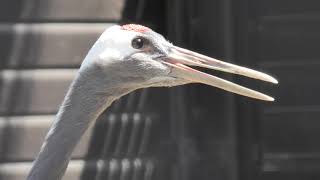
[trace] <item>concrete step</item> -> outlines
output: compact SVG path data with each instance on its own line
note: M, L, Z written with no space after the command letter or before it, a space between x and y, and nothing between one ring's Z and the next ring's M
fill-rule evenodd
M99 20L110 21L118 21L121 17L124 4L124 0L89 0L91 1L83 0L48 0L44 1L34 0L2 0L0 7L0 21L90 21L88 20L95 21Z
M156 118L149 115L145 115L138 113L105 113L99 117L96 124L87 131L75 149L72 156L73 159L85 159L110 158L139 157L147 157L150 155L156 156L162 154L160 150L163 145L160 141L168 142L169 139L164 134L167 127L159 125L159 120ZM11 162L32 161L38 153L50 126L54 119L55 115L44 115L40 116L22 116L0 117L0 162Z
M149 180L154 178L156 173L158 174L157 179L161 178L171 180L166 176L170 176L170 171L164 168L165 164L160 161L156 161L153 159L143 159L135 158L133 159L116 159L104 160L92 161L74 160L70 162L66 172L62 180L78 180L85 179L100 180L104 179L121 180ZM0 178L7 180L20 180L25 179L30 169L32 164L29 162L21 162L17 163L6 163L0 164Z
M40 23L30 24L19 23L15 24L0 24L0 50L1 48L0 57L0 69L9 68L56 68L75 67L79 67L86 54L104 30L114 24L106 23Z
M0 114L2 115L41 114L55 114L59 106L62 102L64 97L71 82L77 73L77 69L38 69L36 70L6 70L0 71Z

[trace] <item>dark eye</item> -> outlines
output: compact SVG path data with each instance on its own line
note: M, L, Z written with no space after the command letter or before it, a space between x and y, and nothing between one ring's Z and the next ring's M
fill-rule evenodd
M138 38L134 38L131 43L132 47L136 49L141 49L144 45L144 39L140 37L136 37Z

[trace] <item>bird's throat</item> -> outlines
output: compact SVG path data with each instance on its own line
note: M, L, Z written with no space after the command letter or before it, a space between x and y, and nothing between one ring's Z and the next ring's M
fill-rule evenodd
M99 72L91 68L92 71L80 71L80 72L73 82L58 112L56 118L47 135L40 152L36 159L28 177L27 180L57 180L61 179L66 169L73 151L83 135L90 125L93 124L100 114L116 99L129 92L129 90L119 89L115 92L108 92L108 89L101 90L101 80L97 79L97 78L101 77L95 73ZM108 85L104 84L103 88L108 87Z

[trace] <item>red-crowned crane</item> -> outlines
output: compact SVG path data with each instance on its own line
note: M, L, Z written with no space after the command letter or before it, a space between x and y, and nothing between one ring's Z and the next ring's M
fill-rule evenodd
M116 25L109 28L104 32L93 46L84 60L77 75L70 88L58 112L55 120L47 135L39 153L28 176L27 180L57 180L61 179L68 165L73 150L86 130L111 103L117 99L135 90L150 87L176 86L191 83L201 83L216 87L245 96L267 101L273 101L273 98L253 90L241 86L195 69L190 67L196 66L245 76L273 83L277 83L276 79L266 74L253 70L217 60L173 45L167 41L164 37L148 28L140 25L132 24L120 26Z

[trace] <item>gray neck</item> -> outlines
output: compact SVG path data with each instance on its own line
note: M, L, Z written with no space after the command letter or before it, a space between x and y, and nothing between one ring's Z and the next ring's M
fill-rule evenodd
M108 82L112 82L101 72L99 72L99 67L90 67L80 71L73 82L59 110L56 118L47 135L40 152L36 159L27 179L28 180L57 180L61 179L66 169L72 153L75 147L84 133L88 128L109 105L116 99L130 91L117 88L107 88L112 86L108 86ZM102 87L101 83L104 83Z

